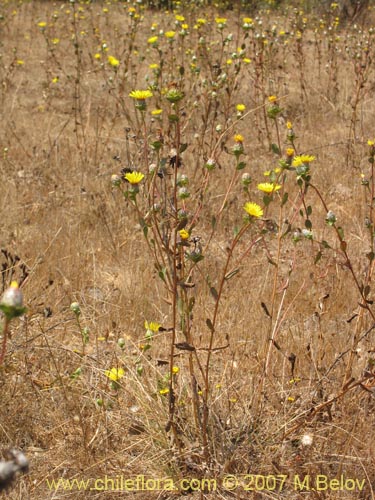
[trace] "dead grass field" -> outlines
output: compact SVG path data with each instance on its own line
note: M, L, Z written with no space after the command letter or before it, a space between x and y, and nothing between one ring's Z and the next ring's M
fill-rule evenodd
M375 499L374 400L373 388L375 311L373 303L374 199L373 152L375 100L374 36L370 30L373 11L370 7L364 23L344 23L335 7L323 14L298 10L250 12L200 10L176 11L186 19L177 21L174 14L143 9L141 3L1 2L0 76L1 234L3 289L14 279L21 281L27 315L14 321L5 360L1 367L0 448L19 447L30 460L30 474L20 477L3 498L18 499L142 498L335 499ZM173 295L160 278L141 226L149 225L149 239L157 220L161 234L170 222L147 215L155 202L162 203L163 189L173 192L174 167L169 165L177 140L186 146L178 172L188 175L190 197L177 202L189 212L190 243L183 254L202 244L204 260L192 266L190 286L179 291L179 303L195 300L193 312L184 316L190 329L173 319ZM217 480L217 491L110 491L95 479L139 476L157 479L209 478ZM295 155L312 155L310 188L302 195L305 177L298 186L294 168L274 174L282 186L266 208L257 184L268 180L263 171L275 169L284 158L289 130L294 132ZM128 185L112 186L111 176L128 166L146 175L136 199L139 211L121 193ZM251 223L231 255L229 248L243 225L244 203L250 200L263 206L265 215ZM316 476L363 481L363 489L330 485L314 491ZM287 480L284 485L253 492L249 473ZM129 92L155 85L145 113L135 109ZM243 135L245 169L236 171L233 134ZM48 486L52 480L90 480L89 489ZM166 91L177 88L185 93L177 109L165 100ZM167 164L166 178L153 180L148 164ZM160 323L165 329L147 340L144 321ZM227 474L237 475L241 484L232 492L221 486ZM175 348L170 360L173 326L176 344L189 340L196 352ZM308 219L312 225L312 237L293 242ZM274 94L281 109L274 120L267 114ZM198 364L204 365L210 355L208 392ZM165 431L171 415L171 388L177 400L171 430ZM126 371L116 383L105 374L112 368ZM247 195L240 181L244 171L253 177ZM310 488L300 491L295 476L311 479ZM333 227L326 224L327 208L338 218ZM213 342L210 350L210 325L217 305ZM79 326L69 305L80 303ZM217 168L209 173L204 164L214 156ZM174 38L167 39L160 30L176 30ZM88 342L83 344L80 328L88 328ZM161 141L160 156L148 145ZM206 432L199 426L208 407ZM252 16L251 28L243 28L243 18ZM173 365L178 368L172 384L168 376ZM179 115L180 134L170 114ZM108 64L108 55L118 59L119 66ZM221 278L235 271L219 290ZM159 35L156 48L148 39ZM159 198L149 196L154 184ZM227 17L222 27L214 18ZM241 116L235 105L246 105ZM161 108L161 116L149 111ZM204 450L204 431L209 442Z

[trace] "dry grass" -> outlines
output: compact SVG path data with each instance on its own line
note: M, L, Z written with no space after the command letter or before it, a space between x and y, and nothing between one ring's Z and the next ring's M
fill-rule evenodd
M373 440L374 394L357 384L373 355L373 331L360 342L354 342L374 324L372 302L365 307L333 228L325 224L326 213L313 189L309 191L315 241L292 242L291 234L305 223L298 213L292 222L293 205L290 201L279 220L280 204L272 202L267 217L282 224L276 232L253 225L235 249L230 269L241 270L224 288L216 326L214 349L210 365L209 427L210 463L204 461L201 440L193 422L189 353L177 350L174 362L180 369L174 385L178 398L178 443L164 430L169 418L168 397L158 393L167 376L170 347L170 332L156 333L150 351L139 350L145 336L144 321L157 321L167 328L172 324L171 299L158 276L133 207L111 184L111 175L129 164L146 173L142 128L128 92L146 87L145 76L157 53L147 43L152 21L167 30L175 27L174 16L146 10L132 40L128 5L99 3L78 5L35 1L22 3L2 2L1 81L1 238L4 286L10 281L10 268L19 280L25 264L29 274L22 288L28 313L14 323L5 362L1 368L0 447L19 446L30 459L30 471L6 494L9 499L124 498L127 493L95 491L50 491L46 480L146 475L150 478L210 477L219 481L227 474L289 474L284 491L227 493L222 487L214 493L189 493L188 498L261 498L372 499L375 474ZM279 156L270 150L270 142L277 143L275 123L263 114L267 95L276 94L284 111L277 118L284 155L287 119L293 123L298 151L316 156L311 179L344 230L350 264L358 282L371 285L372 264L366 256L373 244L363 218L373 215L370 196L361 184L361 171L372 184L367 139L373 138L375 72L370 64L354 62L356 49L362 56L367 30L353 25L334 27L333 13L322 28L311 12L303 29L303 16L292 11L285 14L260 12L264 24L254 29L265 34L268 44L261 49L254 37L245 38L237 12L229 12L225 35L232 31L234 40L225 46L220 71L228 71L229 82L217 91L218 99L209 101L213 64L219 61L220 33L215 26L215 12L209 12L210 28L204 27L211 52L199 55L197 30L191 30L171 67L171 53L165 48L165 85L178 78L178 65L185 65L182 138L189 146L183 157L182 171L190 176L191 206L197 203L205 165L218 138L216 124L231 128L221 141L218 156L220 167L213 172L195 231L206 245L213 218L223 203L236 161L221 146L232 149L234 132L243 134L252 200L263 202L255 186L264 179L263 171L277 167ZM215 300L209 286L216 286L236 227L241 227L246 194L237 179L206 255L194 272L195 287L188 292L195 300L192 333L199 360L205 364L209 334L205 318L211 318ZM291 488L294 474L365 479L364 491L332 490L299 492ZM165 110L161 123L148 117L150 142L163 132L165 157L174 144L174 133ZM251 63L237 76L226 60L243 43ZM89 328L89 341L83 353L80 332L69 304L79 301L81 325ZM115 391L104 371L123 366L126 372ZM137 498L183 498L182 492L137 492ZM291 201L299 199L295 175L284 180ZM198 55L201 75L191 74L189 48ZM250 114L236 122L236 103L245 103ZM122 61L117 72L106 63L107 53ZM103 41L111 48L100 60L93 59ZM313 263L323 239L330 243L318 263ZM185 14L190 27L202 14L199 10ZM303 435L313 436L312 446L302 445ZM270 335L277 324L277 335L270 349ZM272 25L288 33L273 36ZM371 35L367 53L375 55ZM292 233L279 238L291 222ZM76 32L77 54L71 38ZM48 23L46 28L37 27L40 20ZM302 28L301 42L295 32ZM141 362L144 374L136 373ZM273 314L269 318L261 303ZM263 241L251 244L262 234ZM124 349L117 343L125 338ZM213 102L219 102L216 115Z

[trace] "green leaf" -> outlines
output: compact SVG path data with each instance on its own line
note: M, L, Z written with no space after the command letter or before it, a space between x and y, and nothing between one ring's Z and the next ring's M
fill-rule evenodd
M278 155L280 155L280 150L278 146L279 145L277 145L274 143L272 143L271 148L272 152Z
M206 320L206 324L210 331L212 332L214 331L214 327L211 320L208 317Z
M180 145L179 152L181 154L188 148L188 144L187 143L183 143Z
M308 206L306 210L308 216L310 216L312 213L312 207L310 206Z
M237 170L241 170L245 168L246 167L246 163L244 162L239 162L236 167Z
M305 227L309 230L313 229L312 228L312 222L308 219L306 219L305 222Z
M284 206L288 200L289 195L288 194L286 191L283 196L281 206Z
M239 268L236 269L226 274L224 278L227 282L228 281L237 274L238 274L240 270L239 269Z
M322 256L322 252L320 251L319 251L316 256L314 260L314 264L317 264L320 260Z
M210 292L212 296L215 300L216 302L218 299L218 294L217 290L213 287L211 287L210 290Z
M164 267L160 270L159 270L158 274L160 278L161 278L163 282L166 282L166 268Z

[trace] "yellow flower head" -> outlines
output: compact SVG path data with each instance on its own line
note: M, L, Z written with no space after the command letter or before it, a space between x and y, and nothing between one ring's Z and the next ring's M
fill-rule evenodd
M246 110L246 106L243 104L237 104L236 107L237 111L242 112Z
M164 388L164 389L159 390L159 394L161 395L165 395L169 393L169 389L168 388Z
M140 172L132 171L134 172L129 172L125 174L125 178L130 184L135 185L141 182L144 177L144 174Z
M155 109L151 111L151 115L153 116L157 116L161 115L163 110L161 109Z
M292 128L292 123L289 121L287 121L286 126L288 130L291 130Z
M43 28L45 28L47 25L47 23L43 21L42 21L38 23L38 27Z
M113 67L118 67L120 63L120 61L116 58L115 57L110 55L109 57L108 55L108 63Z
M253 19L248 17L244 17L246 18L243 18L243 22L247 24L251 24L253 23Z
M368 146L372 147L373 146L375 145L375 140L370 140L370 138L367 142Z
M292 166L295 167L301 166L301 165L310 163L316 159L315 156L309 155L298 155L300 156L295 156L292 162Z
M97 60L101 59L101 54L99 53L95 53L94 56L95 59Z
M257 204L253 202L247 202L243 207L249 216L253 217L258 218L263 216L263 209Z
M240 134L236 134L234 137L234 141L237 143L242 143L244 141L244 137Z
M289 157L293 156L295 152L294 148L287 148L286 151L286 155Z
M155 322L151 322L145 321L144 325L146 330L150 330L152 332L158 332L161 326L159 323Z
M196 22L197 22L198 25L202 25L206 24L207 20L206 22L206 19L200 18L198 18Z
M267 183L262 183L258 184L257 188L261 191L267 193L273 193L274 191L278 191L282 186L278 184L271 183L265 182Z
M153 44L157 43L158 39L158 36L152 36L154 37L150 37L148 40L148 43L151 44Z
M175 374L179 373L180 369L179 367L175 366L173 366L172 369L172 373Z
M113 367L115 368L111 368L111 370L107 370L104 372L107 377L111 380L115 382L119 380L124 376L125 372L123 368L117 368Z
M223 18L217 17L216 16L215 21L218 24L225 24L227 22L227 18Z
M140 101L144 101L144 100L153 96L153 93L149 90L135 90L131 92L130 92L129 96L136 100Z
M277 100L277 96L273 95L270 95L268 98L269 103L275 103Z
M189 236L189 232L184 229L183 229L179 231L180 238L183 240L187 240L188 239L190 235Z
M181 22L185 21L185 17L181 15L178 15L178 13L175 17L176 20L180 22Z
M165 33L165 37L169 39L173 39L176 33L175 31L168 31L166 32Z

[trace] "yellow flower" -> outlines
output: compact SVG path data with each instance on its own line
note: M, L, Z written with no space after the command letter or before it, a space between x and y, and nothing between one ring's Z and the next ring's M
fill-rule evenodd
M109 64L113 67L118 67L120 63L120 61L113 56L108 56L108 60Z
M151 322L145 321L144 326L146 330L150 330L152 332L158 332L161 326L159 323L155 322Z
M278 191L282 186L278 184L271 183L265 182L267 183L262 183L258 184L257 188L261 191L267 193L273 193L274 191Z
M58 84L59 79L59 78L60 77L56 76L52 79L52 83L56 84L57 82Z
M172 373L175 374L179 373L180 369L179 367L175 366L173 366L172 369Z
M301 165L309 163L315 160L316 159L315 156L309 155L298 155L300 156L295 156L292 162L292 166L295 167L301 166Z
M126 173L124 177L130 184L135 185L141 182L144 177L144 174L140 172L132 171L134 172L130 172Z
M158 40L158 36L152 36L154 37L150 37L148 40L148 43L151 44L155 44Z
M202 18L198 18L196 22L197 22L198 25L202 25L206 24L207 21L206 20Z
M249 58L245 58L244 57L243 62L247 64L251 63L251 59Z
M226 60L226 64L229 65L231 65L233 62L233 60L229 58L229 59Z
M227 22L227 18L223 18L217 17L216 16L215 21L218 24L225 24Z
M151 115L155 116L159 116L162 112L164 110L160 109L155 109L151 111Z
M111 368L111 370L107 370L105 371L105 375L111 380L115 382L119 380L123 377L125 373L124 369L120 368Z
M246 110L246 106L243 104L237 104L236 107L237 111L242 112Z
M246 18L243 18L243 22L247 24L251 24L253 23L253 19L248 17L244 17Z
M101 54L99 53L95 53L94 56L95 59L97 60L101 59Z
M176 20L181 22L185 21L185 17L181 15L178 15L178 13L175 17Z
M164 389L159 390L159 394L161 395L165 395L169 393L169 389L168 388L164 388Z
M286 155L289 157L293 156L295 152L296 151L292 148L287 148L286 151Z
M187 26L189 25L185 23L181 25L181 27L183 30L187 30L189 26Z
M277 96L273 95L270 95L268 98L269 103L275 103L277 100Z
M24 65L24 61L20 59L19 59L15 62L17 62L17 65Z
M373 146L375 145L375 141L374 140L370 140L370 138L367 142L368 146L372 147Z
M183 229L179 231L179 234L182 240L186 240L188 239L190 235L189 236L189 232L184 229Z
M42 21L38 23L38 27L43 28L45 28L47 25L47 23L43 21Z
M135 90L131 92L130 92L129 96L136 100L144 101L144 100L153 96L153 93L149 90Z
M242 143L244 141L244 137L240 134L236 134L234 137L234 141L237 143Z
M173 39L176 33L175 31L168 31L166 32L165 33L165 37L169 39Z
M257 204L253 202L247 202L243 207L244 209L247 213L250 216L258 218L263 216L263 209Z
M291 130L292 128L292 123L289 121L287 121L286 126L288 130Z
M152 69L159 69L159 64L155 63L153 63L149 65L149 68Z

